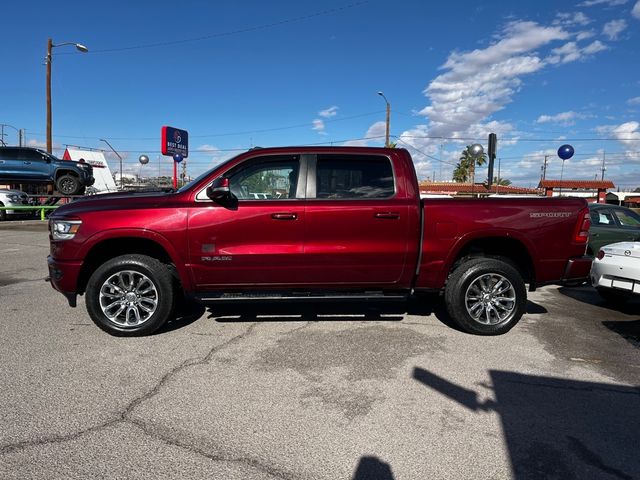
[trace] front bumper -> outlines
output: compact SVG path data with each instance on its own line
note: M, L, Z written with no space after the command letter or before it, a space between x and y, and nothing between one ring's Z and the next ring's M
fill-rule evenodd
M29 212L31 211L21 209L15 210L9 209L12 207L26 207L33 206L28 203L30 202L16 203L7 201L3 201L4 205L7 209L5 211L7 215L23 215L31 213Z
M75 306L75 300L77 293L78 280L82 264L78 261L62 261L54 259L50 254L47 259L49 274L48 279L54 289L64 294L67 298L71 306Z
M593 258L589 256L583 256L569 259L566 266L562 280L564 282L586 281L589 279L589 275L593 260Z

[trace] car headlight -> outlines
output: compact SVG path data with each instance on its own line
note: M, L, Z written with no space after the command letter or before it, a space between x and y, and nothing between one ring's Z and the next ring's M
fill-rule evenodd
M82 222L81 220L72 220L58 219L54 219L50 221L50 229L52 236L54 240L68 240L73 239L77 232L78 232Z

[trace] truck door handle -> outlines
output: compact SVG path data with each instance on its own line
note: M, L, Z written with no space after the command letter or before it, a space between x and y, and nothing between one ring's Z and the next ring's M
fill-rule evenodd
M27 161L22 162L26 165L30 165L33 163L29 161Z
M293 213L275 213L271 215L271 218L275 220L296 220L297 218L297 214Z
M378 212L380 213L375 213L375 218L386 219L398 219L400 218L400 214L396 212Z

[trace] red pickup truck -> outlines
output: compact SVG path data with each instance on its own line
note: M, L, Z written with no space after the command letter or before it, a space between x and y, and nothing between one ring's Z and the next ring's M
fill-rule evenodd
M585 200L537 198L421 199L412 159L406 150L356 147L286 147L249 150L210 170L176 192L131 193L127 192L89 197L60 207L49 220L51 248L48 264L51 284L75 307L77 295L85 294L88 313L98 326L112 335L129 336L150 334L175 316L175 305L184 299L208 305L217 302L265 300L311 300L326 299L399 300L423 292L442 292L450 318L465 331L483 335L503 334L517 323L525 311L526 291L546 284L587 279L592 259L584 256L591 221Z

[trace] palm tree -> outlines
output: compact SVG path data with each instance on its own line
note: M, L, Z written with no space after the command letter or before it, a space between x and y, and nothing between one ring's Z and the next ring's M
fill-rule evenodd
M468 180L468 167L461 162L458 162L453 172L453 178L452 176L453 181L461 183L466 183Z
M494 184L501 186L508 186L512 184L512 183L509 179L503 178L494 177L493 181L493 185Z
M475 170L475 166L483 166L486 162L487 156L485 152L480 156L476 158L472 155L471 147L469 144L463 151L459 159L459 163L457 164L453 174L453 180L457 182L466 182L470 180L474 181Z

